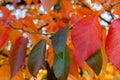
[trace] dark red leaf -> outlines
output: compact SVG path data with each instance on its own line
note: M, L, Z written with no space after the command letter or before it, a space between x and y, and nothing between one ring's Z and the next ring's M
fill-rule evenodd
M84 18L78 21L75 25L72 30L72 35L71 33L73 43L75 47L76 53L77 54L73 54L77 57L77 59L81 58L83 60L89 59L87 58L89 57L95 53L100 47L102 42L102 35L101 31L102 33L101 29L102 30L99 22L97 13L94 13L94 14L87 16Z
M23 65L25 60L26 52L27 47L28 39L23 37L21 37L17 38L17 39L13 45L12 44L12 48L10 52L9 61L11 69L11 77L14 77L19 70L22 66Z
M115 19L117 20L113 21L110 27L107 38L106 39L106 45L105 46L107 54L109 59L115 66L116 67L120 70L120 19Z

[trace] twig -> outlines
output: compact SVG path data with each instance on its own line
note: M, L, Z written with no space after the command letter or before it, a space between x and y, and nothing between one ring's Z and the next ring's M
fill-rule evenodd
M7 57L10 56L2 51L0 51L0 55L5 56L3 57Z
M111 22L106 20L107 19L102 18L104 17L99 16L103 21L109 23L107 24L111 24Z
M18 28L14 27L11 23L8 22L8 24L10 27L11 28L18 30L20 30L27 33L31 34L35 34L48 35L52 35L50 33L46 33L38 32L33 32L26 30L23 28Z

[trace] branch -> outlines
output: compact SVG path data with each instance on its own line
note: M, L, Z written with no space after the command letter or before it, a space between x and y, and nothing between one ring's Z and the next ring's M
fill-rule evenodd
M109 24L110 24L112 23L108 21L104 18L100 16L99 15L100 19L101 19L105 22Z
M47 33L37 32L32 32L28 30L26 30L23 28L18 28L14 27L11 23L8 22L8 24L10 27L10 28L23 31L24 32L31 34L37 34L46 35L50 35L54 33L49 34L51 33Z
M5 56L3 57L7 57L10 56L2 51L0 51L0 55Z

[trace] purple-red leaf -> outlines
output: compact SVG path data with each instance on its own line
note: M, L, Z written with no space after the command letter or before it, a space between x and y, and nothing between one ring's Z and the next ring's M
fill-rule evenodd
M94 13L94 14L87 16L84 18L78 21L74 26L72 30L72 35L71 33L73 43L75 47L76 53L74 54L77 58L77 59L81 58L83 60L89 59L87 58L89 57L95 53L100 47L102 42L102 38L101 27L99 22L97 13Z
M109 59L115 66L116 67L120 70L120 19L115 19L117 20L113 21L110 27L107 38L106 39L106 46L105 44L106 52L107 54Z
M47 41L43 40L39 42L35 45L30 53L30 55L28 57L28 68L30 72L33 76L36 76L39 70L40 69L44 69L45 67L45 56L46 46L46 42Z
M13 45L12 44L12 48L10 52L9 61L11 69L11 77L14 77L16 74L20 69L24 63L25 59L27 46L28 40L29 39L22 37L21 37L17 38L17 39Z

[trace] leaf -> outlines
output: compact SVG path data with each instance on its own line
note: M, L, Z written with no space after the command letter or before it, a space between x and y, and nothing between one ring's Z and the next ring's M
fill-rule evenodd
M16 75L13 79L12 77L12 80L24 80L24 76L22 70L20 70Z
M10 80L10 66L6 65L2 65L2 67L0 67L0 80Z
M14 44L15 40L19 37L22 36L22 33L17 30L12 30L9 35L10 35L9 38L12 44ZM14 37L13 38L13 36L14 36Z
M1 10L3 15L2 19L5 21L8 21L6 20L10 19L10 16L12 18L10 10L6 7L2 7L4 6L0 7L0 11Z
M39 0L33 0L33 3L37 4Z
M114 11L113 13L114 13L120 16L120 4L118 4L113 7Z
M88 16L78 21L74 26L72 30L72 31L71 35L73 44L75 48L76 52L75 56L79 59L80 57L82 60L86 60L87 59L92 55L100 48L102 41L102 33L101 29L102 30L99 22L97 13L95 13L93 14Z
M53 65L54 57L54 51L52 47L48 47L50 48L47 50L47 59L50 67L54 66Z
M13 0L13 5L16 6L17 2L17 0Z
M76 7L77 14L78 12L80 16L81 15L82 18L84 15L89 15L93 12L91 11L87 8L83 7Z
M54 34L56 35L53 35L52 40L52 45L55 52L57 54L64 50L65 46L66 46L67 36L68 27L65 27L59 30L59 31Z
M113 21L108 32L108 36L107 34L105 49L106 47L106 52L110 61L114 64L114 66L120 70L120 56L119 58L120 54L119 51L120 53L120 35L119 37L120 33L120 19L115 19L117 20Z
M41 2L46 12L47 10L49 12L51 7L57 3L57 0L41 0Z
M99 75L102 67L102 54L100 48L98 51L85 61L88 63L88 64L93 70L97 75Z
M66 46L65 50L59 54L60 55L55 54L54 59L53 69L56 77L59 79L57 80L67 80L68 75L70 67L71 61L69 53L68 47Z
M3 32L3 33L0 33L0 50L3 49L8 41L8 38L9 38L9 32L11 31L9 29L5 29ZM1 31L0 31L1 32Z
M37 28L33 22L33 18L30 16L25 16L25 18L21 19L19 19L19 22L21 22L21 24L25 25L22 27L26 30L30 30L28 31L34 32L32 31L37 32L38 31Z
M73 7L72 9L72 3L68 0L61 0L60 7L63 9L67 10L72 11ZM67 5L66 6L66 4L67 4Z
M40 69L44 69L45 67L45 56L46 46L46 42L47 41L43 40L39 42L33 47L33 48L28 57L28 68L30 72L33 76L36 76L39 70Z
M80 79L79 78L78 65L77 64L73 56L72 56L71 60L70 73L70 74L76 78L76 79Z
M27 3L29 6L32 2L32 0L24 0L26 4Z
M12 48L10 52L9 61L11 69L11 78L15 76L17 72L18 72L24 63L26 55L26 51L27 47L28 39L23 37L21 37L17 38L17 39L13 45L12 44Z

